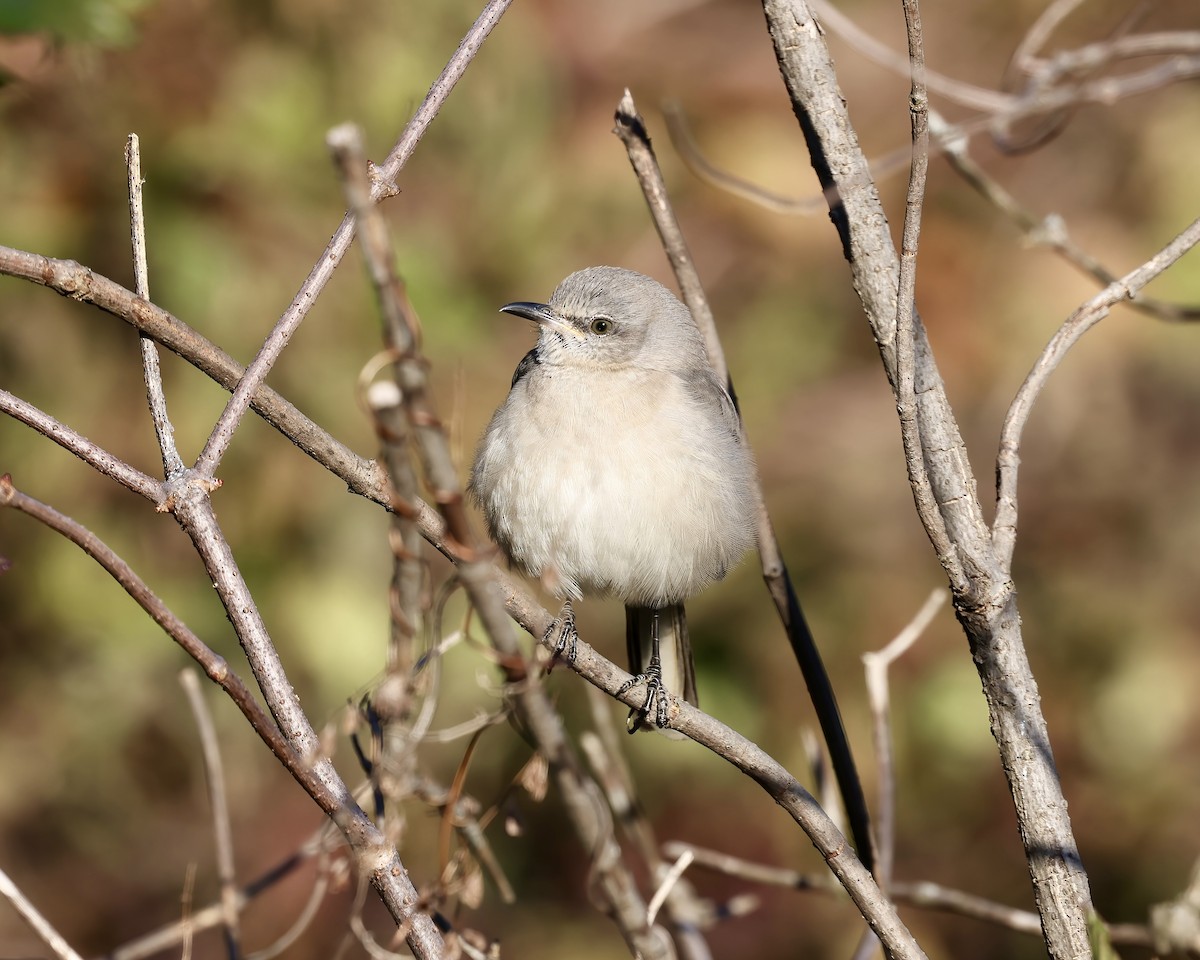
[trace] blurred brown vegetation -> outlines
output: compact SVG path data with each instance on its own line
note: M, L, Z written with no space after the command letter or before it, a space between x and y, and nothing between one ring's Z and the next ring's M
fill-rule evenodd
M670 149L656 104L680 99L710 159L782 194L806 195L816 187L757 6L725 0L661 4L523 1L503 19L398 180L402 192L385 206L463 464L532 335L496 306L547 296L560 276L589 263L614 263L671 279L610 117L628 85L649 121L678 211L719 321L776 527L838 692L869 792L876 790L860 655L887 642L942 579L907 492L894 406L829 223L766 213L694 180ZM128 29L55 38L45 33L0 38L0 243L78 261L131 287L122 149L129 131L142 137L152 298L245 362L292 296L344 212L322 137L334 123L356 120L381 157L477 12L475 2L160 0L127 5ZM1200 330L1119 310L1076 348L1041 399L1024 442L1017 576L1028 642L1080 846L1100 912L1110 921L1144 921L1148 905L1178 893L1200 845ZM0 552L13 563L0 586L0 863L79 950L94 955L177 916L188 864L197 864L194 905L215 897L211 828L194 728L176 682L185 658L88 557L24 517L1 515ZM388 622L386 521L259 421L247 420L223 466L216 507L311 718L330 723L380 675ZM919 265L918 300L987 499L1002 413L1043 343L1094 285L1048 253L1022 244L1015 230L935 160ZM929 879L1028 909L1032 902L1012 811L963 634L947 612L892 673L899 784L899 879ZM1003 157L979 137L973 154L1032 210L1061 213L1076 240L1119 274L1145 259L1200 211L1200 91L1194 83L1078 113L1057 140L1029 156ZM0 277L0 383L152 474L158 469L133 332L112 318L21 281ZM0 420L0 473L94 529L134 565L202 637L237 665L241 654L189 545L173 523L22 426ZM691 604L704 706L801 772L801 731L814 723L795 664L751 561ZM692 840L774 864L822 870L805 836L761 791L701 749L639 736L627 748L660 840ZM520 902L508 910L493 896L457 920L501 939L505 956L623 956L617 930L588 906L586 859L550 798L540 809L525 802L526 838L495 840ZM269 380L310 416L363 453L374 453L373 433L355 402L355 376L380 343L374 308L356 250L322 297ZM288 856L321 817L226 703L213 696L231 789L240 878L248 880ZM851 907L809 894L766 890L758 913L722 923L710 935L718 957L847 956L861 928ZM930 67L991 87L1041 3L925 4ZM906 145L908 83L832 39L849 110L869 155ZM906 909L904 916L931 957L1043 957L1041 942L973 922ZM184 458L196 455L225 394L175 357L163 357L169 400ZM438 722L451 723L497 701L486 663L470 650L450 656ZM485 801L497 796L528 754L524 742L503 726L484 737L466 788ZM247 910L247 945L262 946L288 926L312 881L303 870ZM291 957L327 957L342 936L352 890L331 897ZM418 883L433 880L435 815L414 809L402 850ZM861 0L844 9L877 37L903 49L899 4ZM619 656L619 604L585 603L584 636ZM1102 38L1126 7L1088 3L1057 42ZM1154 286L1154 295L1200 303L1195 253ZM8 909L0 906L0 956L46 953ZM549 679L566 714L585 719L581 681L561 670ZM1196 27L1193 4L1163 3L1143 28ZM462 743L436 748L427 762L448 782ZM894 226L902 219L903 178L881 184ZM743 884L695 872L702 893L728 897ZM221 956L218 936L196 942L197 957ZM343 770L355 770L347 743L336 740Z

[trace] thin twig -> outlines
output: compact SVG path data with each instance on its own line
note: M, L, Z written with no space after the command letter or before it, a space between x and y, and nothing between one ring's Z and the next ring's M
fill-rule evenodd
M0 389L0 412L28 426L64 448L103 475L112 478L125 487L157 504L162 502L164 495L163 484L126 463L51 416L5 390Z
M24 279L48 287L68 299L90 303L129 324L184 359L230 392L241 380L245 370L232 357L167 311L138 297L135 293L74 261L49 258L37 254L0 246L0 273ZM386 507L391 503L384 472L373 460L360 456L302 414L295 406L265 384L253 395L251 407L316 462L347 483L352 491ZM162 486L144 474L135 472L126 476L108 474L143 495L156 500L155 487ZM29 424L51 438L66 428L49 419L47 429ZM107 473L101 462L94 462L70 446L70 450ZM9 395L0 391L0 412L11 412L4 404ZM87 449L118 463L114 458L91 445Z
M164 470L164 477L169 480L179 476L184 468L175 443L173 426L168 415L157 347L151 338L141 335L139 339L148 403L157 437ZM139 137L131 133L127 140L125 154L127 172L132 252L136 294L144 300L150 300L143 202L143 181L141 171Z
M877 64L899 74L908 75L910 67L909 58L893 50L867 33L828 0L809 0L809 5L823 26L833 34L839 36L856 51ZM1010 95L977 86L928 70L925 74L925 82L928 88L940 94L950 101L990 114L1005 112L1012 107L1014 98Z
M59 960L83 960L80 956L21 892L16 883L0 868L0 895L6 899L18 914L50 949Z
M895 773L891 737L888 673L890 665L907 651L923 633L949 596L945 588L936 588L907 626L881 650L863 654L867 689L872 716L878 775L880 785L876 818L878 863L877 878L883 888L888 890L893 874L895 839Z
M104 960L141 960L174 948L186 939L222 923L225 909L223 902L217 901L198 910L194 910L185 918L159 928L121 945L104 955ZM296 869L314 857L320 858L323 865L327 859L330 839L336 834L336 828L328 819L294 852L237 891L237 903L239 911L243 910L255 897L292 875ZM328 883L328 868L320 866L315 886L324 890ZM280 940L295 936L303 928L298 920ZM272 949L268 947L247 956L246 960L268 960L262 955ZM301 913L302 918L310 911L307 905Z
M828 747L859 857L870 871L872 862L869 816L865 798L830 680L804 616L767 511L760 478L756 474L757 541L763 576L803 675ZM616 132L624 144L686 303L704 338L710 362L736 402L736 397L713 316L673 209L642 118L627 88L615 112Z
M871 733L875 743L875 764L880 782L875 812L876 869L875 878L885 894L892 890L895 853L895 760L892 750L892 719L889 712L888 695L888 667L916 642L949 595L943 588L934 590L908 625L881 650L863 654L863 663L866 669L866 689L871 707ZM875 953L879 941L869 929L859 941L852 960L865 960Z
M235 389L195 464L195 469L201 476L212 477L254 395L349 248L353 235L353 216L348 212L322 255L288 308L270 333ZM372 189L372 198L375 202L395 192L394 180L486 39L512 0L489 0L483 10L456 49L379 169L379 176Z
M592 721L592 730L581 734L580 743L598 784L603 789L615 821L632 841L653 879L662 880L670 869L662 858L653 829L637 799L635 783L623 756L623 737L618 732L616 719L610 708L611 702L598 688L588 685L586 690ZM684 960L712 960L712 953L702 931L703 924L711 918L712 909L698 897L692 885L682 878L669 887L665 901L667 916L679 956Z
M258 733L297 781L341 829L355 852L358 867L369 877L398 923L410 923L413 932L410 946L419 957L441 957L441 939L431 919L420 910L420 899L393 845L389 844L347 791L329 760L316 755L317 738L298 707L293 703L279 713L291 726L292 739L272 723L241 679L161 602L124 561L82 525L15 489L8 474L0 478L0 505L17 508L61 533L98 561L159 625L203 667L208 676L224 688ZM178 517L181 503L195 511L182 521L196 544L241 638L249 635L248 657L253 657L269 688L263 691L278 709L280 689L270 671L283 669L259 651L264 642L273 653L269 638L252 632L257 612L232 561L228 546L218 534L210 507L207 513L190 500L175 504ZM237 610L238 601L247 606Z
M912 132L912 162L908 187L899 268L895 338L897 408L901 430L907 472L918 514L940 560L954 579L965 582L965 574L958 568L946 523L938 507L929 478L916 400L916 363L914 329L916 271L922 209L929 163L928 97L925 85L925 68L920 16L916 0L904 0L903 5L907 30L912 82L910 109Z
M829 202L823 194L796 198L782 196L724 170L707 158L697 144L691 132L684 110L678 102L670 101L661 105L670 141L687 168L701 180L722 191L737 196L773 213L788 216L814 216L827 213ZM872 175L879 179L885 179L908 167L911 157L911 149L906 147L871 161L870 168Z
M188 699L199 733L213 819L219 883L221 890L222 919L230 960L237 960L241 953L239 902L232 834L220 747L212 717L195 672L189 668L180 672L180 682Z
M974 189L1014 223L1032 244L1048 247L1084 273L1106 286L1118 281L1118 277L1070 239L1064 220L1055 214L1040 218L1020 204L1018 200L970 157L968 138L960 135L934 112L930 113L930 131L952 168ZM1166 321L1200 321L1200 306L1179 305L1148 296L1137 296L1130 299L1131 308Z
M11 507L36 519L73 542L99 563L159 626L204 669L207 676L223 688L246 717L257 734L308 792L319 794L325 793L306 766L289 746L248 688L229 667L226 661L207 646L156 596L130 566L97 537L79 523L18 490L7 474L0 478L0 506ZM332 805L332 798L326 798L322 806Z
M890 889L891 896L898 902L984 921L1017 932L1036 936L1042 932L1038 913L1007 906L975 895L926 881L907 882L897 881ZM807 874L786 868L773 867L721 852L680 842L670 842L664 845L664 855L675 857L689 851L694 855L694 865L758 884L819 893L839 895L840 889L825 874ZM1106 924L1112 944L1146 947L1153 947L1151 932L1146 927L1133 924Z
M654 923L658 913L670 892L694 859L694 855L689 851L685 851L668 870L649 902L647 909L647 923L652 924Z
M1010 568L1015 544L1017 520L1017 480L1021 437L1033 406L1050 376L1073 345L1089 330L1107 316L1114 305L1135 296L1148 283L1173 264L1200 241L1200 219L1197 219L1160 251L1144 263L1091 298L1070 315L1051 339L1033 366L1010 406L1003 425L997 461L997 507L993 533L997 554L1006 571Z

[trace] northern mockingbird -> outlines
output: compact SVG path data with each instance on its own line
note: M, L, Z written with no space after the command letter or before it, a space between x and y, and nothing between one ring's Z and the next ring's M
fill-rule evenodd
M732 401L710 366L700 333L685 306L661 284L634 271L602 266L584 269L564 279L546 304L517 301L500 309L540 325L539 343L519 362L507 397L492 418L478 446L468 488L484 510L490 535L512 562L567 601L557 622L557 652L573 656L574 630L570 601L589 595L615 595L626 604L626 634L632 682L648 686L644 706L630 713L631 733L648 720L661 730L669 723L665 690L696 704L695 673L682 602L728 572L755 540L754 468Z

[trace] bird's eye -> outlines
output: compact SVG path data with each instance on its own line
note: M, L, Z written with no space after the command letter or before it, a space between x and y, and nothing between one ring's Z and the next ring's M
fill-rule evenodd
M603 336L612 332L615 328L615 324L611 319L604 317L597 317L590 321L589 328L592 333Z

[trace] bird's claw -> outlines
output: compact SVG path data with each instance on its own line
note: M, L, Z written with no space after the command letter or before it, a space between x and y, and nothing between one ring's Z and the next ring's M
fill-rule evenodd
M559 658L565 656L566 661L574 663L577 653L578 635L573 610L569 601L563 605L558 617L549 626L543 635L542 642L547 646L552 646L553 654L551 665Z
M635 733L651 720L657 728L662 729L668 727L668 696L662 676L661 664L652 660L646 671L625 682L617 691L618 697L641 683L646 686L646 697L641 707L632 708L627 719L627 729L630 734Z

